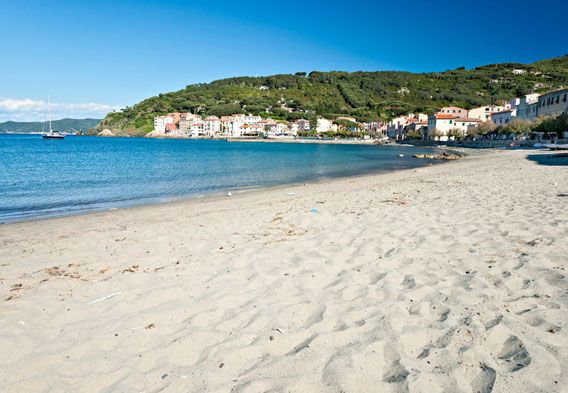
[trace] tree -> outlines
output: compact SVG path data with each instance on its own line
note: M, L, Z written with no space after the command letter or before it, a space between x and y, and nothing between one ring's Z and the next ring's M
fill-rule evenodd
M459 128L452 128L448 133L448 137L451 139L458 140L462 140L464 136L464 132Z
M497 127L496 124L491 121L487 121L482 123L477 127L478 133L479 134L485 134L490 133L495 131Z
M420 140L422 139L422 135L420 131L421 130L412 130L406 134L406 137L409 139Z

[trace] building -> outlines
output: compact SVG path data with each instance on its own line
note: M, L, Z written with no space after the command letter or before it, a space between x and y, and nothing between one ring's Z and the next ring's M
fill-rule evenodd
M450 107L445 107L440 109L438 112L440 114L447 115L451 115L455 117L468 117L468 111L465 109L458 107L452 106L448 106Z
M489 106L484 106L472 109L467 112L467 118L473 118L481 120L483 123L491 119L491 114L499 112L509 109L505 106L493 105L487 105Z
M568 112L568 89L563 89L541 95L538 99L537 112L538 117L558 116L563 113Z
M406 127L413 124L427 125L428 117L427 115L420 113L416 114L410 113L408 115L400 116L391 120L387 125L387 129L386 132L388 137L398 140L402 140L406 138L406 131L411 131L416 127Z
M169 124L174 124L175 126L174 117L169 114L168 115L162 116L158 116L154 117L154 131L164 133L166 130L166 125Z
M538 103L538 99L541 94L530 94L520 98L519 102L516 108L517 110L517 118L523 120L534 120L537 116Z
M456 116L449 114L436 113L429 116L428 121L428 130L427 134L429 139L443 141L447 141L448 139L449 131L455 127L454 122Z
M231 136L236 137L240 137L242 132L242 128L245 123L244 118L245 120L245 115L241 114L235 114L230 116L222 116L220 120L222 132Z
M243 117L244 123L249 124L255 124L262 120L261 116L255 116L251 114L247 114L249 115L243 115Z
M453 122L453 126L454 125L452 129L458 129L461 131L463 136L467 135L468 131L469 130L473 128L477 127L483 122L481 119L473 118L455 118Z
M293 133L306 132L310 130L310 123L308 120L304 119L299 119L291 123L290 128Z
M516 116L517 109L509 109L507 110L495 113L494 112L491 116L491 121L495 124L499 126L502 125L506 125L512 122L514 117Z
M325 132L336 131L337 127L333 124L333 122L327 119L323 118L318 118L317 120L317 124L316 131L319 132Z
M178 130L176 124L174 123L167 123L165 126L164 134L177 134Z
M204 131L205 135L211 137L221 132L221 123L220 119L216 116L210 116L204 119Z
M205 127L205 123L202 119L198 118L200 119L193 119L195 120L191 123L189 131L189 135L192 137L201 137L206 136Z
M200 119L201 118L197 115L189 113L181 113L179 117L179 129L181 133L190 134L190 129L193 122Z
M405 140L409 134L417 132L421 134L421 139L426 139L427 137L428 125L428 121L418 121L418 119L415 119L412 121L403 128L403 136Z
M257 123L253 123L255 124L246 124L242 125L241 129L241 133L240 136L252 136L257 137L263 134L264 130L263 126Z

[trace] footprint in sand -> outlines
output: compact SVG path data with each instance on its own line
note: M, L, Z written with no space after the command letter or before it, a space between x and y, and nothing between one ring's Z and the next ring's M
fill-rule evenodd
M480 365L481 370L476 376L471 383L472 393L490 393L492 392L496 377L496 371L492 368L483 364Z
M406 275L404 278L403 282L400 284L406 289L412 289L416 287L416 283L414 277L411 275Z
M516 336L510 336L504 343L502 348L498 355L498 359L503 360L505 368L510 372L514 372L519 370L527 366L531 363L531 358L529 354L521 340Z
M399 362L400 361L395 361L383 374L383 380L388 383L400 383L404 382L409 374L408 370L405 369Z

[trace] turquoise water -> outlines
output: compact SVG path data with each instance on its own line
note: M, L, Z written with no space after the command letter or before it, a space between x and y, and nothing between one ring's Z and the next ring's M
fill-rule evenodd
M134 138L67 137L63 140L47 140L38 135L0 135L0 223L102 210L171 200L247 188L279 185L427 165L429 160L414 159L412 154L429 150L396 146L380 146L230 142L202 140L169 140Z

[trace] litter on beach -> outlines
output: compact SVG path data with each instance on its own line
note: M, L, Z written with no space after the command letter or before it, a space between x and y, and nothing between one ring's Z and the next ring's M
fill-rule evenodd
M120 294L122 292L117 292L100 298L98 298L87 303L87 304L91 305L92 304L98 303L98 302L106 300L116 296Z
M311 208L310 211L311 213L316 214L318 213L318 209L316 208Z
M232 196L232 192L230 190L227 194L228 197Z
M296 194L293 192L289 192L288 191L287 196L293 196Z

